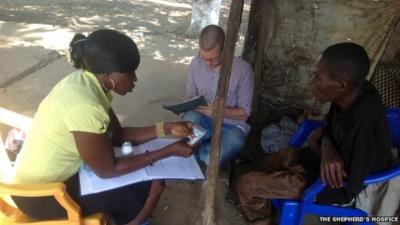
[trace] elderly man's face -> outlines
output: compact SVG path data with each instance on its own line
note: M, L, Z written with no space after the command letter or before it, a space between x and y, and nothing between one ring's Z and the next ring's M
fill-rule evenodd
M199 55L202 60L207 64L210 69L213 69L220 65L220 60L221 52L219 48L217 47L207 51L205 51L200 48Z
M311 82L312 92L319 102L323 103L335 101L340 98L343 94L343 88L340 81L332 79L328 72L327 66L324 60L320 59L316 66L316 70L313 78Z

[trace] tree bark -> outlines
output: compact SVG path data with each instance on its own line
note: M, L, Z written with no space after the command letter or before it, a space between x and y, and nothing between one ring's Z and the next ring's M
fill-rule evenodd
M258 35L261 28L262 7L263 3L264 0L252 0L251 5L248 22L246 35L245 38L243 50L241 55L243 59L250 63L253 67L254 69L255 56L256 42L257 44Z
M227 33L223 50L221 64L221 69L216 98L214 102L214 120L211 146L211 159L210 164L207 170L207 180L205 184L205 189L203 189L203 196L205 196L205 203L202 215L202 225L216 225L215 209L216 207L216 189L219 170L220 146L221 135L223 115L225 104L226 93L227 93L234 53L238 34L241 22L244 0L232 0L227 28Z
M254 68L253 66L254 72L254 90L252 108L251 123L258 123L259 107L259 97L261 94L262 75L263 71L263 65L265 53L265 49L267 36L267 28L268 8L271 3L271 0L263 0L260 7L261 18L256 45L255 51Z
M192 9L191 22L189 27L187 31L187 36L192 38L196 38L204 27L211 24L215 24L218 25L219 19L219 15L222 2L222 0L192 0Z

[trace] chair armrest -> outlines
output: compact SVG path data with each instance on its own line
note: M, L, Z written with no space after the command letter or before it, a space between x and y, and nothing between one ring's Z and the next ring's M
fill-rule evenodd
M301 123L296 131L289 141L288 145L292 147L298 147L302 145L307 139L310 134L316 129L322 126L324 122L316 120L304 119Z
M369 185L371 184L384 182L389 180L395 177L400 176L400 165L396 165L398 166L395 166L390 169L379 172L374 173L367 177L364 181L364 185ZM320 179L316 181L303 192L303 201L306 203L312 203L314 200L316 195L324 189L326 185L322 183Z
M66 191L66 187L64 183L47 183L25 184L8 184L0 183L0 192L8 194L14 196L31 197L50 196L54 196L58 202L67 212L68 216L68 220L76 224L82 224L81 215L81 211L79 206L70 196Z
M390 108L386 110L386 115L389 125L391 135L392 145L396 147L399 152L400 150L400 108Z
M56 193L61 193L65 191L65 184L61 183L47 183L25 184L8 184L0 183L0 192L1 192L16 196L29 197L51 196L52 196Z
M322 183L320 179L317 179L316 181L303 192L303 199L304 203L312 203L314 200L316 195L324 189L326 185Z
M374 173L368 176L364 181L364 185L369 185L371 184L384 182L395 177L400 176L400 165L396 165L398 166L395 166L390 169L389 169L379 172Z

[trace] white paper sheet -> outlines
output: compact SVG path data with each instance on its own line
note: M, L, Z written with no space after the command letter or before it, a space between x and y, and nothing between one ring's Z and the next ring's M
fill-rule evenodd
M100 192L112 189L143 181L162 179L187 179L191 180L200 179L205 179L205 178L199 167L197 162L193 156L187 158L179 157L169 157L158 161L153 164L153 166L148 166L139 170L135 171L119 177L103 179L99 177L85 164L82 165L79 172L81 195L86 195ZM178 139L167 139L158 139L133 147L133 155L144 153L147 151L153 151L179 140ZM114 150L116 158L122 156L120 148L115 148Z

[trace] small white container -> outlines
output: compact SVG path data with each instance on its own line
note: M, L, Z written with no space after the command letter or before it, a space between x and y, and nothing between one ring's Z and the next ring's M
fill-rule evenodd
M124 156L131 155L133 151L133 148L130 142L127 141L123 143L122 146L121 151Z
M188 140L187 144L192 146L194 145L202 138L203 138L206 133L206 130L198 125L194 125L193 128L193 134L189 136L187 136Z

